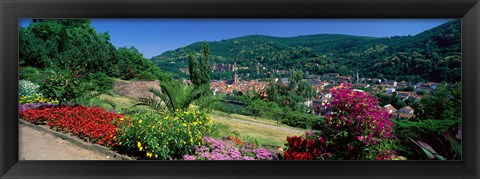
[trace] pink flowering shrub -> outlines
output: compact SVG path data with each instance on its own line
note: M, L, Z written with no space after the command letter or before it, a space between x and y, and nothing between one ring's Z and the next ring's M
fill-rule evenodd
M379 160L390 159L395 156L395 151L392 150L395 137L392 133L393 124L388 112L378 106L378 99L357 91L352 91L351 85L340 84L342 85L331 89L333 100L325 106L325 117L326 127L322 135L325 139L325 143L326 151L332 152L332 157L337 159L356 160Z
M289 138L285 155L288 155L287 159L295 159L299 158L306 159L321 159L344 160L383 160L394 159L397 157L395 151L393 150L395 137L392 133L393 123L387 111L382 109L378 105L378 100L361 92L352 91L351 85L340 84L342 85L331 89L333 100L329 103L322 107L325 115L325 128L320 133L315 135L311 133L305 137ZM315 150L309 149L314 146Z

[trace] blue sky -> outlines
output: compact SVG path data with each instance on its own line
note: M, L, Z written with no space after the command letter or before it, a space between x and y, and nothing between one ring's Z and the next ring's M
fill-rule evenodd
M135 46L146 58L150 58L168 50L172 50L199 41L215 41L248 35L257 34L281 37L289 37L301 35L318 34L344 34L375 37L386 37L395 36L414 35L442 24L452 19L92 19L92 26L96 29L97 33L108 31L111 37L111 42L115 47ZM20 20L20 26L24 27L29 25L29 20Z

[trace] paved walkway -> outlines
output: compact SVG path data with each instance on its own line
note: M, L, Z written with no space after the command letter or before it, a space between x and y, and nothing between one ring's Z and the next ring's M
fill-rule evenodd
M98 152L85 149L72 144L65 140L48 133L42 132L19 123L19 160L114 160L114 158L104 154Z

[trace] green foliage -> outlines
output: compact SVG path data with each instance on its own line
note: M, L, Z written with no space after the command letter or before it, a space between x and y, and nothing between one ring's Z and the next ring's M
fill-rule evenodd
M461 83L454 84L447 86L445 82L444 84L437 86L436 90L430 95L427 95L422 98L419 104L413 106L415 110L415 114L419 120L427 119L446 120L457 120L461 119L461 108L462 92Z
M147 71L144 71L140 72L138 76L135 78L142 80L156 80L157 78L156 76L151 73Z
M90 25L90 20L84 19L34 19L34 21L29 27L20 29L20 49L19 54L21 67L29 66L42 69L53 68L67 69L73 67L80 68L84 74L95 73L104 73L108 76L128 80L133 79L138 77L143 78L147 77L152 78L152 74L157 79L169 78L157 66L143 56L138 50L133 47L128 48L124 47L117 49L110 43L110 37L108 33L96 33L95 29ZM25 75L20 79L30 79L36 72L26 68ZM31 81L38 80L32 78Z
M20 66L29 66L41 68L47 68L56 67L65 68L69 66L82 66L86 72L108 72L112 64L116 62L115 55L115 48L108 41L111 39L107 33L97 34L92 26L90 26L90 20L82 19L47 19L43 20L35 20L28 28L21 28L20 33Z
M27 80L37 84L41 82L42 77L42 73L38 68L32 67L26 66L28 67L24 67L20 68L19 73L19 79L23 80Z
M195 86L200 86L205 85L209 87L210 83L210 74L209 51L208 45L209 44L205 43L202 46L202 55L200 59L196 54L192 53L188 55L189 61L189 70L190 78L192 82Z
M308 110L304 104L305 99L312 99L315 94L310 83L301 80L304 78L304 73L301 71L294 71L289 79L289 84L285 85L279 84L272 81L269 87L266 91L268 96L268 100L277 103L281 107L287 107L295 111L300 112L305 112Z
M280 119L282 123L293 127L297 127L301 128L319 130L324 128L325 127L324 118L322 117L304 113L300 112L297 112L286 109L281 113L276 113L276 118Z
M282 110L278 105L277 103L269 102L264 100L258 99L255 100L250 102L244 109L245 110L249 113L254 116L263 117L267 117L272 118L276 113L280 113L283 111Z
M20 80L19 83L19 95L20 97L27 96L32 96L36 94L39 94L39 88L40 86L30 81L26 80Z
M378 97L379 104L380 106L384 106L390 104L395 108L398 109L402 108L408 105L403 101L402 100L400 96L399 97L395 91L391 96L389 96L382 92L379 93L377 93L374 95L377 99Z
M160 84L161 90L153 89L148 90L155 95L154 97L146 98L141 98L139 105L145 105L149 106L158 111L169 113L173 113L177 111L183 111L188 109L193 102L199 102L195 104L200 106L197 108L202 109L207 108L218 100L213 98L209 98L201 94L205 94L205 91L209 91L209 87L204 85L199 87L192 85L187 85L182 82L174 80L161 81Z
M446 132L433 135L424 136L420 139L410 139L415 145L413 147L416 152L415 159L442 160L462 160L462 132L461 125L456 124L448 128Z
M125 149L131 153L146 159L160 159L164 160L169 159L181 159L184 155L193 154L193 147L202 145L202 136L208 135L212 132L215 132L212 119L203 112L193 111L195 112L183 111L170 114L146 113L136 113L126 117L119 122L124 123L124 124L117 138L120 147Z
M55 99L59 100L59 104L70 103L76 104L76 100L81 97L86 93L88 88L84 78L78 71L62 70L46 70L46 76L44 83L41 84L40 88L40 92L47 98Z
M89 90L96 91L104 93L108 93L109 92L113 89L114 79L110 77L104 73L98 72L100 73L93 73L89 75L87 80L91 83L91 88L87 90Z
M460 123L460 120L437 120L427 119L425 120L414 121L404 120L395 120L394 133L397 137L399 143L397 151L398 151L400 155L404 156L410 159L419 159L419 156L411 150L412 148L412 143L409 139L421 139L430 136L438 136L438 135L446 132L450 127L456 125L454 124Z

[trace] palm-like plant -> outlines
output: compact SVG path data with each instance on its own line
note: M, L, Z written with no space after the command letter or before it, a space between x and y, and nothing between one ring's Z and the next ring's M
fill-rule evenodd
M215 103L220 100L214 97L205 95L210 90L208 85L197 86L191 85L187 85L179 81L171 80L160 82L160 90L152 88L148 90L154 95L151 97L138 99L141 102L136 105L146 105L160 112L173 113L177 111L182 111L188 109L189 105L195 104L200 110L211 109L214 107Z

